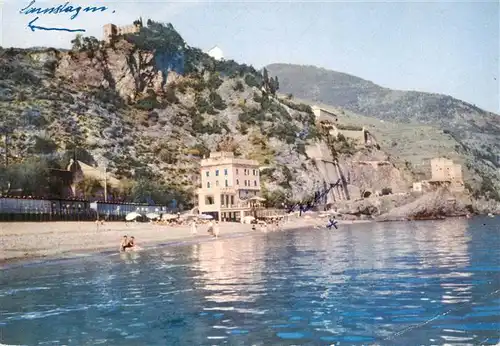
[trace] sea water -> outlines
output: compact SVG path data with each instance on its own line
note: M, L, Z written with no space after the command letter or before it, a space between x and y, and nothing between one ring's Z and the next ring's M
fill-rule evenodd
M0 343L22 345L364 345L496 345L500 338L500 217L401 223L381 223L339 226L337 230L319 230L315 229L255 234L238 238L223 238L193 245L160 248L125 254L102 254L84 258L11 267L0 271Z

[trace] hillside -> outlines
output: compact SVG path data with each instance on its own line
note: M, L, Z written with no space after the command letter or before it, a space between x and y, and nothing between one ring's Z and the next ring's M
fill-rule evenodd
M421 161L436 155L448 156L464 164L467 171L467 183L479 194L488 194L499 199L500 183L500 116L480 109L475 106L448 96L420 92L391 90L354 76L338 72L315 67L286 64L273 64L266 67L271 75L275 75L279 78L280 92L315 104L320 103L340 108L365 117L364 122L369 118L385 121L372 122L373 130L384 139L381 144L383 149L415 165L420 165ZM397 125L388 125L388 121ZM422 141L422 136L428 139Z
M263 192L271 206L309 198L319 188L331 182L324 181L313 161L306 154L306 146L322 140L321 132L315 130L315 118L309 106L276 97L274 80L249 66L231 61L216 61L198 49L189 47L172 26L149 21L139 34L123 36L106 43L91 37L76 36L71 51L48 49L0 49L0 126L9 141L0 145L3 160L0 170L0 193L14 189L21 190L26 195L41 195L58 196L61 188L51 177L49 169L64 169L73 156L87 164L104 169L123 183L119 189L108 188L115 198L144 202L150 198L159 203L166 203L174 198L186 205L192 205L195 190L199 185L199 164L202 157L215 150L235 151L236 155L255 159L268 168L262 172ZM346 139L336 147L343 167L354 167L348 161L353 157L387 159L385 152L374 149L358 150ZM394 167L379 170L388 177L403 177L396 179L370 177L381 186L368 186L379 189L392 185L396 188L407 189L412 183ZM99 195L100 182L93 180L81 183L86 199ZM361 187L369 183L353 175L351 184ZM266 93L262 89L263 82L267 86ZM307 127L307 135L300 134Z

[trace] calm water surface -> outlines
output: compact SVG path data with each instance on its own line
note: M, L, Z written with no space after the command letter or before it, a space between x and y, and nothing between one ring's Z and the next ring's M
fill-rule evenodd
M342 226L337 230L305 230L216 240L190 246L156 249L130 254L93 256L89 258L12 268L0 271L0 343L21 345L223 345L362 345L496 345L500 338L500 218L493 219L453 220L430 222L373 224Z

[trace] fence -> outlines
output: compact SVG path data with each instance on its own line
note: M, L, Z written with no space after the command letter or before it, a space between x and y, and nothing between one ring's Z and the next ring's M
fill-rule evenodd
M47 199L14 198L10 197L0 197L0 222L13 221L93 221L98 218L110 221L123 221L128 213L135 212L145 215L149 213L155 213L159 214L177 212L164 206L152 206L143 204L127 203L114 203L92 202L81 200Z

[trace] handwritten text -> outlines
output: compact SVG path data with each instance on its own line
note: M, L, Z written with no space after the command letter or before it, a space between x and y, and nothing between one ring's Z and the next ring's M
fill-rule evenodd
M54 30L58 31L79 32L84 32L84 29L51 28L34 25L35 21L37 21L41 15L56 14L54 15L66 14L70 15L70 19L73 20L79 16L81 12L87 13L104 12L108 10L109 8L105 6L95 7L97 6L90 6L84 7L76 5L72 5L68 2L61 5L50 7L35 7L36 0L32 0L29 5L19 11L20 14L29 15L38 15L33 20L28 23L28 27L33 31L37 29L42 30Z

